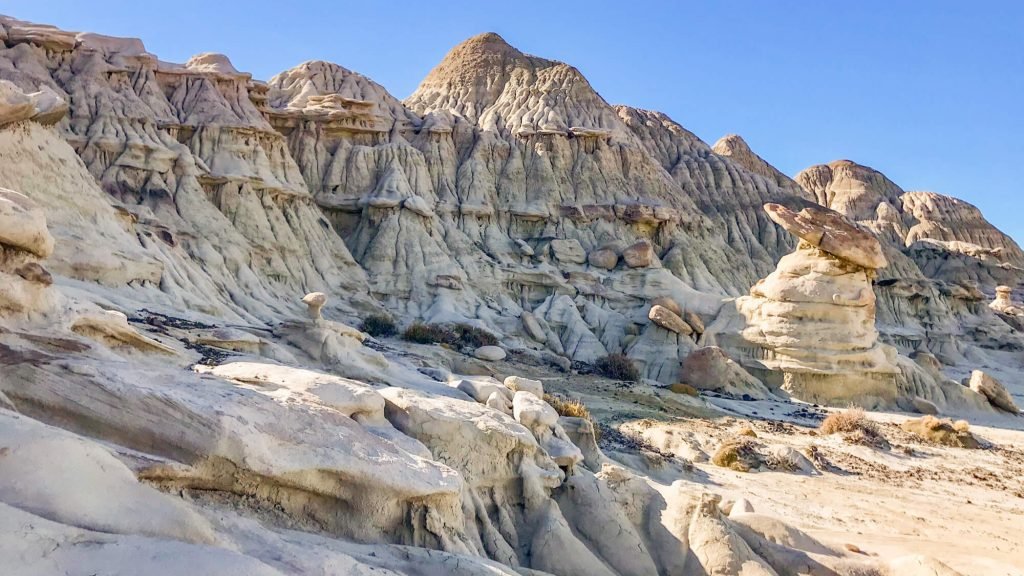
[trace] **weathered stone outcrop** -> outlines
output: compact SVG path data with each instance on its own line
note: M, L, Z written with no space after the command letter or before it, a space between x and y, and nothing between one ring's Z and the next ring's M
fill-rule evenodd
M765 209L775 221L802 240L796 251L780 260L777 270L751 288L750 295L738 299L705 332L705 342L718 344L735 353L741 362L769 381L797 397L814 402L878 405L892 404L896 397L896 350L879 342L875 324L875 297L871 284L877 266L886 265L880 246L875 237L836 212L821 208L807 208L797 214L780 206L768 204Z

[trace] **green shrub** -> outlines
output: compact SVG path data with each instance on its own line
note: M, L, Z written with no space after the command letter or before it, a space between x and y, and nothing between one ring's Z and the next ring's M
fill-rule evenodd
M598 373L608 378L627 381L637 381L641 378L638 370L629 358L625 355L615 353L601 358L596 362L595 367Z
M389 316L381 314L377 314L366 317L359 328L363 331L374 337L387 337L394 336L398 332L397 327L393 319Z

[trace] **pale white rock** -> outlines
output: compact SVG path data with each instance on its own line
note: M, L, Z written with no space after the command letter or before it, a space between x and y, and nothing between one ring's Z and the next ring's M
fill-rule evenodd
M514 392L523 391L534 394L537 398L544 399L543 383L539 380L531 379L519 376L509 376L504 379L504 386L508 389Z
M997 286L995 290L996 294L994 300L988 305L991 309L1004 314L1016 316L1024 316L1024 306L1016 304L1012 301L1012 288L1008 286Z
M122 535L86 530L52 522L21 509L0 503L0 554L7 558L18 558L18 574L38 575L60 573L70 566L89 574L108 574L112 576L130 576L141 573L157 576L174 576L186 573L232 576L282 576L286 574L254 558L227 549L133 535Z
M537 319L532 313L524 311L520 317L526 333L533 339L541 344L545 343L547 339L547 335Z
M6 189L0 188L0 244L28 252L41 258L48 258L54 250L54 240L47 228L46 216L41 206L21 193Z
M515 419L528 428L541 427L552 427L557 423L559 418L558 414L549 404L530 392L522 391L517 391L513 399L514 413Z
M705 493L695 508L689 526L688 538L694 558L706 574L734 574L744 576L777 576L776 571L754 552L750 547L731 527L721 515L718 506L721 497Z
M4 410L0 410L0 435L3 439L4 449L0 471L0 502L23 509L48 520L99 532L145 535L201 544L213 544L216 539L208 522L177 498L170 497L138 482L134 474L106 448L70 433ZM73 485L63 481L74 477Z
M1019 410L1008 391L1000 382L990 375L980 370L973 370L968 384L970 389L983 395L994 407L1012 414L1018 414Z
M755 510L751 502L747 499L741 497L734 502L727 513L731 519L744 514L751 514L755 512Z
M488 361L499 361L505 359L507 353L501 347L497 346L488 345L486 346L482 346L475 349L473 354L477 358Z
M499 411L507 415L512 416L513 414L513 404L506 395L499 391L495 390L489 395L484 403L488 407Z
M126 347L149 353L177 354L175 349L155 339L140 333L130 325L125 314L117 311L103 310L104 311L85 313L76 318L71 325L70 330L96 340L112 348Z
M561 262L572 264L584 264L587 260L587 254L578 240L574 239L556 239L551 241L550 245L554 258Z

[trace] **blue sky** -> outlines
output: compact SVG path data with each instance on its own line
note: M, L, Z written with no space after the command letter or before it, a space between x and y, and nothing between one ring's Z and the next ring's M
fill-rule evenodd
M474 34L494 30L525 52L568 62L581 70L607 101L663 111L710 143L726 133L739 133L764 158L790 176L810 165L845 158L879 169L905 189L926 189L957 196L978 205L994 224L1024 243L1024 191L1019 174L1024 151L1024 2L748 0L685 2L518 1L382 2L179 0L163 3L98 0L3 0L0 13L77 30L141 37L149 50L167 61L185 61L193 52L226 52L237 67L264 79L308 59L330 60L369 76L403 99L452 46Z

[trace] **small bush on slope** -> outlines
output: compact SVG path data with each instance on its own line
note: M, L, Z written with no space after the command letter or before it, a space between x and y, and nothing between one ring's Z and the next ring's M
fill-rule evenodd
M397 327L393 319L389 316L381 314L376 314L367 317L362 323L360 329L374 337L387 337L394 336L398 332Z
M626 356L622 354L610 354L597 360L595 367L598 373L608 378L627 381L637 381L641 378L639 372L631 360Z
M866 445L881 449L889 449L890 445L879 431L875 423L866 417L863 408L852 408L845 411L830 414L819 426L819 431L825 434L844 434L844 440L849 443Z

